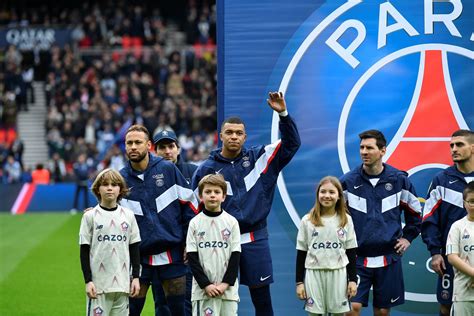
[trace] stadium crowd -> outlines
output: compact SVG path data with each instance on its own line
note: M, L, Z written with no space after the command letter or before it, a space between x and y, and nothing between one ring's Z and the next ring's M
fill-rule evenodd
M85 153L92 172L109 166L112 158L118 155L123 159L123 148L113 144L121 144L124 130L133 123L144 124L152 133L167 128L175 131L182 146L182 155L188 160L197 162L206 158L216 142L216 74L215 35L215 3L189 0L184 3L187 9L173 12L172 8L150 2L105 1L98 3L86 1L76 5L63 4L53 8L43 5L24 8L4 6L0 8L0 25L6 26L49 25L66 25L73 28L72 35L74 42L62 48L54 46L47 52L22 52L12 45L2 54L0 70L0 103L2 122L0 138L0 164L4 182L13 182L22 180L9 181L4 166L9 154L22 166L21 156L18 152L19 142L15 129L17 114L20 110L27 110L28 101L33 102L34 94L28 100L27 95L32 80L31 67L39 61L45 70L35 74L35 80L44 80L47 106L46 133L50 162L41 162L54 174L51 178L60 181L73 178L73 165L80 154Z

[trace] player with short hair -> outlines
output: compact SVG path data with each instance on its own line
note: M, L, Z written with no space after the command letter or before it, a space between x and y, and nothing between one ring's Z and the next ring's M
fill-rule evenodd
M140 276L141 288L139 297L144 298L150 284L163 287L166 297L167 304L172 316L184 315L185 279L186 267L183 260L185 238L189 221L197 212L198 202L187 181L174 164L161 157L157 157L148 152L151 148L151 142L148 130L143 125L133 125L127 131L125 137L126 152L129 162L120 172L124 177L132 192L121 203L131 209L135 214L141 233L142 242L140 247L142 271ZM130 299L130 312L131 316L140 315L143 306L144 299Z
M167 160L173 162L176 166L181 172L190 184L194 173L198 166L192 163L188 163L184 161L180 154L180 145L177 137L174 131L170 130L163 130L153 135L153 142L155 146L155 151L157 155L162 157Z
M139 294L140 286L139 282L140 258L139 250L140 238L140 232L134 215L132 211L117 204L128 192L124 179L118 172L111 169L106 169L99 173L92 186L92 191L99 201L98 205L83 215L80 228L79 237L81 265L86 286L86 292L88 299L86 315L118 315L127 316L129 312L129 294L133 297ZM132 282L129 276L130 264L132 268Z
M404 284L401 258L412 242L419 235L421 222L421 206L412 183L409 181L407 173L382 162L382 159L386 152L386 140L383 134L377 130L368 130L359 134L360 142L359 150L363 165L355 168L340 178L350 213L352 217L357 238L357 272L359 279L357 294L352 300L352 311L347 315L360 315L363 306L367 306L371 287L373 286L373 305L374 315L379 316L390 315L390 308L404 303ZM402 228L401 218L403 213L406 227Z
M285 100L281 92L270 92L267 101L270 107L280 115L279 127L281 134L281 139L272 144L265 146L243 147L246 139L245 125L241 119L234 117L226 119L221 126L220 138L223 146L212 152L209 158L198 167L193 178L192 186L195 191L199 182L206 174L223 174L228 186L226 199L223 204L223 208L238 220L241 233L242 248L240 266L240 283L249 286L251 298L257 315L262 316L273 315L273 311L270 292L270 285L273 281L273 269L268 239L267 220L271 207L279 173L290 161L297 151L300 145L300 139L295 122L288 114Z
M192 219L189 226L187 237L187 254L194 277L192 295L193 315L237 315L239 297L237 277L241 250L239 225L235 218L221 208L221 204L225 200L227 187L223 176L210 174L201 179L199 183L199 195L204 205L202 212Z
M180 146L175 132L171 130L161 130L153 136L153 142L155 146L155 150L156 154L173 163L181 172L187 181L191 183L192 176L197 168L197 165L190 163L184 162L180 154ZM188 269L186 275L186 284L185 307L185 315L190 316L192 315L191 293L192 283L192 274L188 266ZM155 310L159 311L163 314L166 314L165 310L167 309L165 296L163 290L158 286L152 288L155 302ZM156 314L159 315L158 311Z
M357 293L356 256L357 243L352 219L348 214L341 184L337 178L330 176L326 176L320 181L316 191L316 201L312 209L302 218L297 237L296 286L296 292L299 299L305 300L305 309L309 315L317 315L330 314L335 316L342 315L350 310L350 299Z
M449 262L455 269L453 293L453 302L451 310L451 315L474 315L474 309L474 241L474 182L470 182L463 192L463 198L464 206L468 215L453 223L448 234L446 248L446 253Z
M438 274L437 295L438 302L440 303L440 315L449 315L451 307L452 301L453 282L454 272L445 255L446 251L445 247L449 230L454 222L462 218L467 214L463 207L462 198L463 191L470 182L474 180L474 132L460 129L454 132L451 137L450 146L450 150L454 165L447 168L439 172L432 180L424 207L421 235L431 255L431 267Z

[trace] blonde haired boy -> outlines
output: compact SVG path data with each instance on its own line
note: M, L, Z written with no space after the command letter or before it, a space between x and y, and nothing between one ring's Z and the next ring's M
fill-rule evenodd
M136 220L132 211L119 205L118 201L127 194L128 190L123 178L117 171L110 169L105 169L98 175L91 188L100 203L83 215L80 228L79 237L81 266L86 286L87 302L86 315L120 315L127 316L129 312L129 294L133 297L138 295L140 287L139 283L140 257L139 253L140 235ZM130 281L130 262L132 267L132 281Z

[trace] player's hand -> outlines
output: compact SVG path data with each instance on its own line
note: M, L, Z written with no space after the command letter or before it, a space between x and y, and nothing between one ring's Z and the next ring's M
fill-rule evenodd
M188 264L188 259L187 257L186 246L183 251L183 262L186 264Z
M349 299L350 299L356 295L357 293L357 286L356 282L352 281L351 280L348 284L347 291L347 295Z
M221 283L216 286L220 293L220 295L223 295L225 291L229 288L229 284L227 283Z
M212 297L216 297L220 296L220 294L219 290L215 284L209 284L209 285L205 287L205 291L208 296L214 298Z
M396 243L394 247L395 251L398 253L396 254L402 255L404 254L411 244L407 239L403 238L399 238Z
M133 278L130 287L130 296L133 297L137 297L139 295L140 291L140 283L138 278Z
M269 95L269 99L267 99L267 102L270 107L275 111L279 113L284 111L287 109L285 100L282 92L270 92Z
M296 294L299 299L304 300L307 298L305 290L304 283L301 283L296 285Z
M86 284L86 292L87 296L91 299L97 299L97 294L95 286L93 282L91 281Z
M446 266L443 258L441 254L436 254L432 256L431 265L432 268L438 275L443 276L445 269L446 271Z

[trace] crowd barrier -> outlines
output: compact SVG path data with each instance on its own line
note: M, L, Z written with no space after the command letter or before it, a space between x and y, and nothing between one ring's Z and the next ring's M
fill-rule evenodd
M51 212L70 211L73 207L76 183L66 183L46 185L37 185L29 183L23 184L0 184L0 212L9 212L13 214L22 214L28 212ZM88 194L89 206L95 205L96 201L95 197L89 192ZM84 202L84 198L81 191L78 205L79 209L85 208Z

